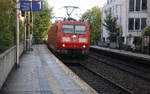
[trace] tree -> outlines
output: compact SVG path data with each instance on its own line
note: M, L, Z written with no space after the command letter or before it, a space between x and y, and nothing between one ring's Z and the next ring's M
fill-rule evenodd
M150 26L148 26L144 28L143 36L150 36Z
M143 32L142 35L143 36L149 37L149 41L148 39L149 42L146 48L147 49L147 53L149 53L150 55L150 26L146 26L148 27L145 27Z
M97 43L100 39L101 33L101 9L98 7L93 7L93 8L85 12L82 16L80 20L82 20L87 21L90 25L90 33L91 37L90 35L91 39L91 42Z
M16 18L15 13L16 13L15 4L15 0L3 0L1 1L0 2L0 23L1 21L0 28L0 53L1 53L7 49L13 46L14 44L15 27L16 22Z
M104 22L103 24L109 32L109 38L110 42L115 42L117 37L118 33L116 29L117 23L117 18L116 17L112 17L111 11L110 10L109 14L106 15L106 19L104 20L105 24Z
M34 22L35 22L33 30L34 32L34 36L33 36L36 41L41 41L47 34L47 30L50 25L50 20L52 17L52 8L49 8L47 1L43 0L43 8L41 12L38 12L34 13Z

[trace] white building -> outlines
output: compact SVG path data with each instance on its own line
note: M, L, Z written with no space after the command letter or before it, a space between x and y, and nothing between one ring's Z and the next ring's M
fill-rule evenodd
M133 45L133 40L134 42L135 37L140 37L144 27L148 25L150 25L150 0L107 0L107 4L104 6L102 12L103 12L102 19L103 24L107 14L108 13L111 11L113 17L117 17L118 18L117 23L120 27L122 32L122 36L123 38L124 44L131 45ZM108 32L109 33L103 25L102 27L103 32L102 34L103 40L104 38L106 42L107 41L107 37L109 36Z

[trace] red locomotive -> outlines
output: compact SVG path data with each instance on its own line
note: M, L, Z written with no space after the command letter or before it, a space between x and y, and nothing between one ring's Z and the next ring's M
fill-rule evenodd
M49 31L48 32L48 47L55 51L56 52L66 54L70 54L79 53L83 55L87 54L88 50L89 50L90 42L90 31L89 24L86 22L72 21L66 20L68 21L64 20L62 21L58 21L54 24L53 25Z

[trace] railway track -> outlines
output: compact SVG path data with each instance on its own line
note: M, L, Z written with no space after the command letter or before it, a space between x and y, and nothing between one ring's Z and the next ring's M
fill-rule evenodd
M137 77L146 81L150 82L150 70L144 67L140 66L141 67L137 66L135 66L137 65L132 63L131 65L131 62L123 61L118 60L104 56L94 53L91 53L93 54L88 56L92 58L94 58L92 59L99 61L97 62L103 63L118 69L128 73Z
M103 94L107 93L105 94L133 94L133 93L120 85L106 78L100 74L96 72L92 71L93 70L87 67L82 64L67 64L72 70L84 80L96 90L101 94L101 93ZM88 77L86 76L84 75L88 75ZM95 84L90 84L93 83Z
M90 53L89 57L88 58L88 62L84 63L83 61L84 66L88 67L89 68L93 71L96 72L104 77L109 80L116 83L120 86L127 89L127 90L132 92L132 94L150 94L150 76L148 68L150 66L138 66L134 63L130 65L131 62L129 62L117 60L117 58L112 58L105 56L95 55L94 53ZM135 64L135 66L133 65Z
M107 82L111 85L115 87L116 88L117 88L121 91L123 91L120 93L127 94L131 94L133 93L129 90L128 90L120 85L104 77L104 76L97 72L95 72L91 69L81 64L82 68L83 67L94 74L98 76Z
M128 60L123 60L125 61L112 57L108 56L104 56L97 53L91 52L87 57L87 59L86 60L79 58L71 58L71 59L68 57L61 59L63 58L60 58L62 61L67 63L67 67L68 66L78 75L92 87L101 94L150 94L150 73L149 66L145 66L141 64L140 64L141 66L134 62L128 62ZM80 64L76 64L79 62L80 62ZM71 65L69 64L72 63Z

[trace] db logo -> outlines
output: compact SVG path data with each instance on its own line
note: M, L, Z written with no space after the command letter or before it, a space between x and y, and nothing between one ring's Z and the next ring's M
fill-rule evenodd
M77 36L75 35L72 36L72 41L76 42L77 40Z

